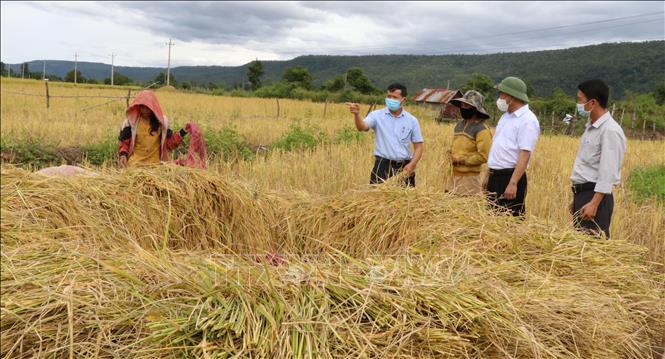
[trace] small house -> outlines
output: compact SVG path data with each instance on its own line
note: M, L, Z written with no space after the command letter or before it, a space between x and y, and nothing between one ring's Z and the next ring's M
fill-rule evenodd
M442 88L435 88L433 89L424 89L416 94L413 100L417 104L439 109L439 112L437 118L438 121L453 121L460 118L459 108L449 103L449 101L455 98L459 98L463 96L462 91Z

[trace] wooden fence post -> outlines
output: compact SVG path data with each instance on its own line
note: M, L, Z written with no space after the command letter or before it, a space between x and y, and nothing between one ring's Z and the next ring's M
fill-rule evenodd
M637 118L636 108L636 104L634 102L634 107L631 122L631 130L634 130L636 126Z
M129 103L131 95L131 89L129 89L128 92L126 99L126 103L128 109L129 106Z
M48 80L45 80L45 88L46 104L46 108L49 109L50 107L50 98L49 91Z
M324 105L323 113L323 117L325 120L326 115L328 102L328 98L326 98Z
M623 127L623 122L625 110L625 108L622 108L622 110L620 120L620 126Z
M279 98L276 98L277 112L277 113L276 117L279 118L280 114L280 109Z
M553 133L554 131L554 116L555 118L554 109L551 114L551 127L550 129Z
M366 118L373 109L376 105L376 103L372 103L369 108L367 113L366 116Z

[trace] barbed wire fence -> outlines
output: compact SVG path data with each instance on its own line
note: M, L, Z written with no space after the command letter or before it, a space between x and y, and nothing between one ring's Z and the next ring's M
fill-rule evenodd
M84 111L103 106L121 100L125 100L127 108L129 106L130 100L139 92L143 90L149 89L160 83L158 81L137 90L132 93L132 88L128 89L127 95L125 96L92 95L54 95L49 92L49 81L45 79L45 91L43 94L29 93L19 91L3 90L0 93L5 94L9 94L30 97L44 97L46 109L50 109L50 103L51 99L61 98L76 99L82 98L93 99L95 98L100 99L110 99L110 101L92 106L88 106L80 110Z
M631 110L623 106L618 109L615 102L610 110L611 115L621 126L629 137L646 140L662 140L665 136L658 128L656 118L650 120L645 117L638 119L637 105L633 104ZM87 106L79 109L83 112L123 100L128 108L132 98L140 91L152 88L161 82L154 82L140 89L128 89L127 94L123 96L97 95L54 95L49 92L49 81L45 80L45 91L41 94L7 90L2 90L1 93L30 97L41 97L45 99L45 104L47 111L50 107L51 99L108 99L108 101L91 106ZM576 117L575 112L572 108L571 114L552 111L534 111L540 123L541 131L554 134L561 134L571 136L580 135L584 130L583 124L587 120ZM285 112L279 98L275 98L275 116L255 116L251 118L265 118L280 119ZM494 109L487 123L495 127L500 116ZM327 98L322 104L322 119L327 118L329 102ZM434 112L438 112L443 104L435 106L424 106L420 104L414 104L421 109L428 108ZM440 122L457 122L459 118L439 118L435 116L436 120ZM369 105L368 114L378 105L374 103ZM570 121L563 121L566 116L571 116Z

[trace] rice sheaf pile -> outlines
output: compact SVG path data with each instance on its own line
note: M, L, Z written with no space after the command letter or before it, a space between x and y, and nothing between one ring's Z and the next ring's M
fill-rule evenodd
M0 355L4 358L160 358L164 357L241 358L653 358L665 329L665 278L662 270L646 260L644 247L618 240L600 241L542 219L530 218L523 221L489 212L482 197L461 198L423 188L405 189L389 184L376 188L362 187L329 197L300 192L267 192L237 178L173 166L123 171L103 170L100 176L46 177L8 166L2 166Z

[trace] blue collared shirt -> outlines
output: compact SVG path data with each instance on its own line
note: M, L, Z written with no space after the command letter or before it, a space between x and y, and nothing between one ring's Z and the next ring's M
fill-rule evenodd
M396 161L403 161L412 159L411 143L420 143L424 142L423 138L417 118L416 118L404 109L396 118L386 107L372 112L364 119L364 123L374 130L375 134L375 142L374 155Z

